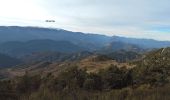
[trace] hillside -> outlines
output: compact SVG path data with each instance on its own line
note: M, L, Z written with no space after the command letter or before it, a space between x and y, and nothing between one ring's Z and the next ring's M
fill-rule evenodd
M107 56L117 61L118 62L127 62L139 59L141 58L143 53L133 51L132 49L132 51L120 50L118 51L117 51L105 54L107 55Z
M0 74L5 74L7 78L8 77L10 78L12 77L21 76L25 74L26 72L30 74L30 75L34 75L42 73L41 74L42 76L47 75L49 73L51 73L56 76L57 75L64 70L74 66L78 66L78 68L82 69L86 69L88 73L89 72L97 72L103 69L105 69L113 65L115 65L121 68L122 67L131 68L134 66L129 66L129 64L127 63L119 63L104 55L96 55L90 54L92 55L81 53L77 53L79 54L74 54L74 59L69 58L68 54L67 56L68 58L62 61L55 61L57 60L51 61L53 62L47 60L43 60L32 63L23 64L23 65L12 68L2 69ZM73 55L69 57L73 57Z
M6 94L3 95L4 98L22 98L21 100L25 100L29 97L32 100L36 99L41 100L41 98L49 98L50 100L54 100L58 98L62 100L74 100L75 98L79 98L76 100L83 100L88 98L90 100L94 98L104 100L111 100L114 98L117 100L132 100L130 99L139 100L144 99L148 100L152 100L151 98L158 98L153 100L158 100L164 97L169 98L170 74L169 62L170 60L170 48L161 48L163 49L154 50L147 53L142 54L143 56L138 59L133 58L130 63L121 63L117 62L112 58L105 55L92 54L85 56L78 60L68 60L60 62L54 61L50 62L45 60L38 62L27 64L19 66L13 68L3 69L0 72L1 78L11 79L7 81L0 81L0 90L4 90ZM129 51L118 51L116 52L121 55L126 58L126 54L133 55L132 57L139 55ZM80 58L81 56L74 56Z
M22 61L18 59L12 57L2 54L0 54L0 68L10 67L14 67L14 66L22 63Z
M21 57L32 54L32 53L45 52L53 52L70 53L77 52L85 50L86 49L84 49L79 46L67 41L62 41L46 40L30 40L32 41L22 42L16 42L18 41L11 42L7 42L0 44L0 52L6 54L7 54L11 56L20 58Z
M102 53L106 54L108 53L124 50L125 51L138 52L142 52L146 50L140 47L140 46L128 43L119 41L114 41L110 43L105 46L101 49L100 50L99 52Z
M143 59L139 60L133 63L137 65L136 66L134 69L134 73L137 75L134 76L136 80L134 80L138 83L147 83L157 85L162 85L170 82L170 62L169 64L170 60L170 48L163 48L161 49L152 51L148 53L143 56Z
M142 60L136 62L140 64L140 65L147 66L152 66L155 67L153 66L157 67L156 66L160 67L164 67L162 66L167 67L168 67L170 63L169 64L170 58L170 48L162 48L160 49L151 51L145 54Z
M93 55L93 53L86 51L80 51L82 52L69 53L53 52L43 52L33 53L29 55L23 56L21 59L26 63L42 62L48 62L46 61L51 62L60 62L69 61L73 61L80 60L89 56Z
M115 65L119 67L119 68L123 67L130 68L132 67L127 64L129 63L119 63L114 60L113 59L108 57L109 56L101 55L93 55L95 56L90 56L82 60L75 65L80 66L78 67L83 68L87 69L87 72L99 72L97 71L101 70L111 67L109 66Z
M162 100L162 98L169 100L170 74L170 48L168 48L170 42L166 41L159 41L147 39L140 39L120 37L116 36L112 37L108 36L93 34L86 34L79 32L74 32L58 29L31 27L20 27L15 26L11 27L0 27L0 51L0 75L0 98L4 100L57 100L114 100ZM166 48L159 48L164 47Z

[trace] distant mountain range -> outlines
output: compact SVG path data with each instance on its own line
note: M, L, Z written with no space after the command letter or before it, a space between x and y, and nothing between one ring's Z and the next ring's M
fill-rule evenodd
M6 62L14 61L15 63L11 62L12 66L16 65L21 61L19 60L24 60L27 62L36 60L37 61L42 61L49 60L49 58L55 61L62 61L79 59L85 57L86 57L92 54L99 54L112 55L113 60L114 58L118 61L123 62L127 59L133 59L139 56L138 54L139 52L143 52L149 49L159 48L166 47L170 46L170 41L160 41L149 39L144 39L128 38L116 36L108 36L96 34L90 34L79 32L73 32L61 29L44 28L36 27L30 27L8 26L0 26L0 53L3 55L0 55L0 66L9 66L8 64L4 64L1 62ZM121 59L118 55L123 55L121 56L127 58L125 59ZM129 56L129 53L133 55ZM121 52L123 49L123 53Z
M170 42L168 41L158 41L150 39L144 39L128 38L116 36L111 36L113 37L103 35L95 34L87 34L80 32L74 32L61 29L44 28L36 27L28 27L10 26L0 26L0 43L2 43L12 41L18 41L22 42L22 41L39 40L43 40L45 39L57 41L67 41L72 43L76 45L83 46L81 47L87 48L91 50L95 50L107 45L113 42L113 41L117 41L131 44L136 45L143 48L158 48L170 46Z
M116 41L120 41L126 43L133 44L141 47L142 48L148 48L146 49L152 48L156 48L169 47L170 45L170 41L159 41L151 39L144 39L130 38L115 36L111 37L114 38L111 40Z
M169 97L170 77L170 41L159 41L148 39L142 39L128 38L115 36L111 37L103 35L93 34L87 34L79 32L73 32L64 30L32 27L4 27L4 26L0 28L0 92L1 90L0 97L3 100L17 100L21 98L23 99L26 97L31 99L29 100L37 100L49 98L49 100L54 99L63 99L80 100L78 99L89 100L90 98L105 99L131 99L141 99L141 96L145 96L147 100L156 99L160 100Z
M23 27L13 26L9 27L1 26L0 29L0 43L5 42L14 41L18 41L23 42L33 40L42 40L47 39L57 41L67 41L77 45L79 45L83 47L91 49L95 49L101 47L106 44L110 42L112 38L104 35L90 34L86 34L79 32L73 32L60 29L41 28L37 27Z
M122 50L131 51L137 52L141 52L145 51L146 48L143 48L137 45L130 43L132 44L120 41L114 41L105 46L100 50L98 51L101 53L105 53L103 54L107 53L105 54L109 53Z
M62 41L46 40L31 40L33 41L21 42L16 41L10 42L6 42L0 45L0 52L6 54L10 55L10 56L19 58L23 56L29 55L33 53L44 52L55 52L70 53L77 52L85 50L84 49L80 47L79 46L67 41Z

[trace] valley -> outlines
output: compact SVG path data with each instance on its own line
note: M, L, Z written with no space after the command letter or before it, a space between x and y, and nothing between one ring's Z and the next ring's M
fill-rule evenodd
M170 41L160 41L149 39L142 39L130 38L115 36L108 36L102 35L68 31L61 29L42 28L38 27L0 26L0 50L0 97L4 100L80 100L114 100L112 99L121 100L159 100L165 97L163 100L167 100L170 98L169 94L170 78Z

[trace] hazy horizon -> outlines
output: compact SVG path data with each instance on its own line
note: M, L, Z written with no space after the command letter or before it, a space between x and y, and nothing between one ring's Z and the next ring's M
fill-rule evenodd
M78 31L74 31L61 28L53 27L37 26L26 26L22 25L24 26L18 26L14 25L10 26L12 25L7 25L1 26L0 24L0 27L28 27L39 28L43 28L52 29L61 30L59 29L68 31L73 32L80 32L84 34L91 34L102 35L110 37L115 36L119 37L128 38L141 39L155 40L158 41L170 41L170 40L161 40L149 37L136 37L128 36L120 35L112 34L114 35L103 34L91 32L86 32Z
M38 0L12 0L14 1L6 0L0 0L0 16L1 26L34 26L50 28L59 28L71 31L82 32L89 33L102 34L110 36L116 35L117 36L122 36L136 38L143 38L161 40L170 40L170 18L169 11L170 7L169 5L170 1L166 0L157 0L157 2L154 0L114 0L107 0L103 1L97 0L71 0L73 1L65 0L50 0L46 1ZM56 20L52 23L48 23L44 20Z

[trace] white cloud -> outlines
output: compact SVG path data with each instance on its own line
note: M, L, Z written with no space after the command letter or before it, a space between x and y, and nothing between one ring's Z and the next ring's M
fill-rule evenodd
M1 25L25 25L55 27L62 28L75 31L90 32L100 33L110 35L117 35L135 37L148 38L153 38L163 40L170 40L170 33L168 33L170 29L170 5L169 7L170 1L168 0L47 0L7 0L0 0L0 17ZM43 21L47 19L52 19L56 21L56 23L46 23Z

